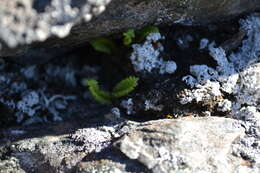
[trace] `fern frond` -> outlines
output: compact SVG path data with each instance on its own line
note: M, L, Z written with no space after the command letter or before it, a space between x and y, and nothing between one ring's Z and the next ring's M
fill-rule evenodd
M90 41L91 46L97 51L100 52L105 53L110 55L116 53L116 52L118 49L116 43L112 40L108 38L102 37L100 38L98 38L94 40Z
M113 89L112 95L114 98L118 98L126 95L132 91L133 91L136 86L137 86L139 78L131 76L119 82Z
M111 96L110 93L107 92L100 89L97 81L95 80L86 80L86 82L89 88L89 90L93 98L100 103L105 104L109 104L111 103L110 98L111 100Z
M132 43L134 38L135 38L135 31L132 29L131 29L127 30L127 31L123 33L123 41L124 45L128 46Z

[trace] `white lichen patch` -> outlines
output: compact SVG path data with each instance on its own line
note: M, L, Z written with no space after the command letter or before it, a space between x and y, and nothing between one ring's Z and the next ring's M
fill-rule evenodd
M182 80L193 89L186 89L181 96L180 101L181 104L186 104L193 101L206 103L210 100L214 100L216 96L222 96L224 99L220 99L216 105L217 110L221 112L231 113L234 118L250 122L253 124L259 124L260 118L260 53L260 15L253 15L244 20L241 21L241 29L246 31L247 37L243 42L242 47L237 52L233 53L228 57L225 52L221 47L217 47L215 43L205 44L206 40L201 42L201 48L205 49L207 46L210 56L216 61L217 65L216 69L211 68L206 65L194 65L190 67L190 75L184 76ZM255 134L259 132L259 126L254 125L253 127ZM231 97L225 98L226 94L233 97L229 100Z
M245 107L246 106L242 107L236 115L236 118L242 119L248 121L252 120L256 120L260 121L260 113L255 106L249 106Z
M38 93L34 91L31 92L25 95L22 99L22 100L17 103L17 109L21 111L22 113L26 113L29 117L33 116L39 107L34 107L40 103L38 102L40 102Z
M72 105L75 105L75 100L78 99L74 94L64 93L62 89L52 88L61 85L72 88L77 85L76 73L86 74L86 77L96 76L97 71L91 68L76 69L70 64L63 66L48 64L43 68L35 65L24 67L14 65L14 71L9 71L5 69L14 64L7 63L0 72L0 83L1 81L0 90L0 102L11 114L7 116L14 116L16 122L26 125L43 122L54 121L58 121L62 120L66 117L70 116L71 113L77 112Z
M184 76L182 79L182 81L184 81L188 86L192 88L196 86L198 84L197 79L196 80L193 76L189 75L186 75L188 76Z
M238 86L238 90L236 95L237 99L237 103L238 102L241 104L247 104L256 106L260 104L260 63L256 63L256 64L251 65L247 68L243 70L240 74L240 76Z
M105 131L94 128L87 128L83 129L80 129L75 132L71 137L74 141L83 143L83 146L88 153L95 152L99 152L104 148L108 147L111 143L111 141L112 137L110 133Z
M225 50L220 47L216 48L215 45L215 43L214 42L209 45L209 53L217 63L219 65L216 67L216 71L217 69L219 75L218 75L217 79L221 84L221 89L225 92L230 94L234 91L238 78L238 72L236 71L233 63L228 61L228 57L226 55Z
M131 115L135 113L134 109L133 108L134 105L133 100L134 99L130 98L126 100L124 100L121 102L121 106L126 109L126 113L129 115Z
M220 76L228 76L237 72L235 70L233 64L229 62L225 52L223 48L219 47L215 47L215 43L214 42L209 45L209 53L217 63L218 65L216 69L219 73Z
M145 110L146 111L151 110L158 111L162 111L163 107L163 105L155 105L151 102L153 101L147 100L146 100L144 104Z
M160 73L159 71L160 74L166 74L164 73L168 74L171 74L175 72L177 68L177 66L175 62L173 61L167 61L163 63L160 69Z
M118 107L113 107L110 112L110 113L104 115L104 116L107 120L114 121L117 119L120 119L121 115L120 110Z
M227 99L224 99L224 100L218 103L218 111L224 112L228 112L232 110L232 102Z
M238 52L235 52L229 56L230 61L232 62L237 70L241 70L247 66L251 62L255 62L260 59L260 17L259 13L250 16L245 20L240 20L241 28L244 32L246 32L247 37L248 38L243 41L243 45Z
M217 71L212 68L207 66L208 65L193 65L191 66L190 67L190 73L195 76L197 77L197 81L200 83L203 83L208 80L213 80L213 81L217 79L218 74Z
M52 120L55 121L61 121L62 119L61 115L59 111L61 110L65 110L68 106L68 102L72 100L75 100L77 98L74 96L52 95L49 99L48 96L42 91L32 91L27 94L23 96L22 100L18 101L16 105L15 106L17 110L16 114L15 114L17 118L17 122L20 122L29 116L30 117L28 120L23 123L27 125L28 125L32 123L46 121L45 119L40 120L37 115L43 110L47 110L52 116Z
M196 86L196 89L188 90L189 89L184 90L184 96L180 98L180 103L182 104L186 104L191 102L194 101L197 103L205 101L204 102L223 96L220 90L220 84L217 82L213 82L208 80L204 83L206 84L200 85L200 84Z
M162 37L160 33L152 33L147 36L146 41L142 44L133 44L132 47L133 48L133 52L130 57L132 63L135 71L138 72L146 72L150 73L155 70L161 74L171 74L175 72L177 68L176 62L172 61L166 61L161 57L160 56L160 51L161 53L164 49L162 45L159 41L165 38L163 37Z

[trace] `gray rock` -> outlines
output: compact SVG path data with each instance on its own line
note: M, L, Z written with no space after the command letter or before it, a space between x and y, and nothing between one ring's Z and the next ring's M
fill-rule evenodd
M226 172L233 172L240 167L243 161L242 159L233 155L231 151L232 147L232 143L236 141L236 139L241 138L245 135L244 130L236 120L221 118L211 117L209 118L188 118L176 120L164 120L152 121L144 123L139 127L135 129L118 141L119 149L128 157L132 159L136 159L154 172L159 173L176 172L180 173L193 172L207 172L222 173L224 169Z
M100 126L96 125L92 122L92 127L80 129L82 123L73 121L68 123L64 122L51 125L23 127L4 130L0 131L1 138L0 139L0 167L1 173L19 172L23 173L23 171L29 173L35 172L40 173L73 172L77 171L82 172L87 172L96 169L99 173L102 169L104 173L107 170L114 170L121 169L125 172L129 164L133 173L137 170L145 170L145 167L137 163L135 163L120 153L111 151L112 142L118 137L135 127L135 123L130 122L125 124L120 121L116 124L102 125ZM85 164L83 159L92 159L94 161ZM104 165L101 167L93 167L92 169L93 164L98 164ZM99 163L94 162L99 156L100 158ZM15 133L18 131L24 133ZM72 133L72 129L76 131ZM109 150L105 152L101 150ZM90 167L85 166L90 164ZM94 155L95 159L91 157ZM85 127L89 122L84 125ZM101 161L105 159L106 161Z
M0 162L0 167L1 173L27 173L20 167L19 163L19 160L18 159L14 157L11 157L8 159Z
M111 173L126 173L129 172L125 170L125 166L123 164L117 163L107 160L102 160L100 161L84 162L80 163L77 167L77 173Z
M259 139L247 135L241 121L216 117L209 117L207 118L184 118L176 120L165 119L140 123L128 121L123 121L120 119L105 124L95 125L80 124L80 122L65 122L42 126L21 127L18 129L14 128L0 131L0 167L1 173L17 172L21 173L25 172L29 173L36 172L42 173L46 172L53 173L69 173L73 172L82 173L97 173L101 172L105 173L145 172L145 173L154 172L158 173L165 172L176 172L180 173L185 172L205 172L216 173L225 171L242 173L244 171L255 173L259 172ZM23 133L15 133L18 131L23 131Z
M148 24L168 24L179 23L188 25L193 24L202 24L215 21L227 20L240 14L260 9L260 1L254 0L250 1L244 0L188 0L184 1L176 0L149 0L151 1L137 0L132 1L124 0L113 1L109 4L110 0L47 0L15 0L11 1L7 0L2 0L0 11L0 33L1 47L0 56L11 56L24 54L26 52L28 56L36 57L39 51L43 54L42 59L47 58L45 55L52 50L59 53L58 49L74 47L91 39L99 36L122 32L128 28L140 28ZM107 7L106 11L97 17L96 16L105 10L105 7Z

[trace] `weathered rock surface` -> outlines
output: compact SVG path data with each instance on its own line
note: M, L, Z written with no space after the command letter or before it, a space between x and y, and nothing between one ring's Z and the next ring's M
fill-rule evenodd
M224 169L227 172L234 172L242 164L242 160L239 158L235 158L231 153L231 146L235 139L244 136L243 128L237 127L238 123L230 119L218 118L203 118L201 119L171 120L163 120L155 122L149 122L136 129L127 135L124 136L119 142L120 150L132 159L136 159L154 172L158 173L177 172L217 172L221 173Z
M256 0L249 1L245 0L187 0L183 1L177 0L152 0L148 1L140 0L119 0L113 1L109 4L110 0L47 0L14 0L12 1L6 0L1 1L0 16L0 31L1 47L0 56L12 56L25 53L29 48L29 55L35 57L35 52L39 52L43 53L50 52L42 48L48 48L57 51L57 48L72 47L80 44L95 37L121 32L128 28L139 28L151 23L158 24L166 24L181 23L186 25L213 22L223 20L227 20L243 13L250 12L260 9L260 1ZM97 17L94 17L104 11L106 11ZM81 22L83 18L86 22ZM32 42L38 42L31 45ZM44 41L44 43L38 43Z
M76 122L58 124L45 126L43 129L41 126L6 130L1 132L2 136L0 143L0 170L4 173L13 171L18 172L76 172L80 173L95 172L200 172L229 172L243 172L244 170L258 173L257 160L260 156L259 149L259 140L254 140L248 137L240 121L230 119L214 117L208 117L206 118L184 118L177 120L171 120L167 119L138 123L127 121L119 121L115 124L109 124L98 126L87 126ZM252 160L246 160L241 153L246 152L254 156ZM71 133L71 129L80 129Z

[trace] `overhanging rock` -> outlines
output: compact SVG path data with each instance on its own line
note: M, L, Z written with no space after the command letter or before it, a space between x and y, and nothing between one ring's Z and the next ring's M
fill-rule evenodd
M46 49L53 49L73 47L99 36L122 32L128 28L140 28L148 24L168 24L179 23L187 25L198 24L204 24L217 21L226 20L244 13L255 11L260 9L260 1L258 0L163 0L112 0L20 0L2 0L0 7L0 43L1 45L0 56L5 57L10 56L21 55L29 51L33 50L38 52L39 48L44 53Z

